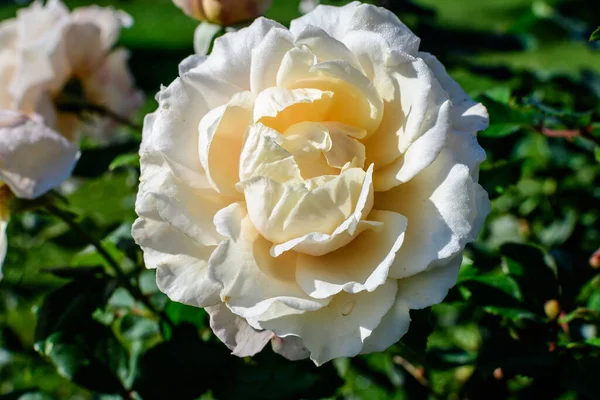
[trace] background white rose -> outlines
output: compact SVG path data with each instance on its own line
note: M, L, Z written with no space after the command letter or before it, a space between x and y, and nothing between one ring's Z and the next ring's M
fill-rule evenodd
M440 302L455 283L465 244L475 238L490 208L486 193L477 183L479 165L485 156L474 135L487 126L487 110L467 96L432 55L418 52L419 39L389 11L355 2L341 8L322 6L291 24L290 30L270 20L260 19L248 28L218 38L209 57L193 56L180 64L180 77L158 94L159 109L146 117L141 151L142 174L136 209L140 217L133 226L133 236L143 249L147 267L156 268L157 284L171 299L208 309L214 332L239 356L255 354L271 339L275 350L293 360L309 356L318 365L333 358L383 350L397 341L409 329L409 309L420 309Z
M60 132L73 142L80 133L102 136L107 134L106 124L82 127L81 122L72 109L67 113L65 108L81 102L102 106L124 117L130 116L141 105L142 95L135 87L127 66L127 52L122 49L113 50L122 27L129 27L132 23L131 17L123 12L95 6L79 8L71 13L60 0L50 0L45 4L37 1L27 8L19 9L16 18L3 21L0 26L0 108L38 114L44 118L44 123Z

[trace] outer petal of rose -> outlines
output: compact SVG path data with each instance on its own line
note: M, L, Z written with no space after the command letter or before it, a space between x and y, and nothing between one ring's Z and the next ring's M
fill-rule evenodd
M357 2L354 2L342 7L338 7L319 5L311 12L291 22L290 29L293 34L298 35L306 26L311 25L321 28L334 38L341 41L350 33L364 31L374 32L384 38L392 49L415 55L419 47L420 39L416 36L391 12L383 8Z
M276 86L276 77L282 60L286 53L294 47L293 43L294 37L288 30L274 27L266 35L262 40L252 51L250 73L250 81L251 91L256 95L268 88Z
M306 293L315 298L324 298L335 295L342 291L353 293L365 291L371 292L387 281L389 269L403 241L407 223L406 218L399 214L387 211L372 210L367 219L383 223L377 230L367 230L359 235L352 241L352 245L343 247L335 251L318 257L302 254L298 254L296 270L296 279L298 283Z
M253 22L250 26L234 32L230 32L216 39L211 53L206 60L197 70L237 86L242 90L239 91L247 90L251 90L251 73L252 57L253 51L274 28L285 29L282 25L274 21L260 17Z
M366 172L358 168L351 168L321 184L317 184L313 189L305 183L287 183L283 184L265 177L258 177L242 182L248 209L249 216L257 230L266 238L272 242L278 244L315 232L330 234L349 216L354 212L365 180ZM321 178L315 178L317 182Z
M240 179L238 167L246 130L252 121L252 109L254 105L253 95L249 92L239 92L227 104L212 110L204 116L199 125L199 155L201 163L213 188L219 193L230 196L240 196L234 187Z
M132 236L136 242L143 250L145 264L147 268L156 269L157 286L173 300L194 306L202 307L216 304L220 302L219 296L220 286L208 278L208 260L216 246L203 246L181 232L162 218L158 211L155 197L140 190L136 203L136 213L140 216L133 225Z
M0 177L11 189L16 196L31 199L39 196L61 183L69 177L79 156L78 148L58 133L37 121L17 112L0 110Z
M394 305L383 318L380 324L366 341L362 353L367 353L383 351L398 341L408 331L410 322L409 309L421 309L436 304L441 303L447 294L449 289L455 285L463 254L459 254L446 264L398 281L398 291Z
M259 331L254 329L247 323L245 319L241 318L230 311L225 304L221 303L217 305L204 308L210 317L210 326L216 336L231 350L233 355L240 357L252 356L260 352L273 336L272 331Z
M273 351L279 354L292 361L302 360L308 358L310 355L310 351L306 347L300 337L290 335L284 338L274 336L271 340Z
M263 314L273 305L279 303L286 307L280 307L285 313L294 312L312 311L322 308L329 301L312 299L301 290L294 279L295 269L295 254L289 253L283 258L275 259L270 256L269 251L270 243L261 236L254 228L246 213L243 203L235 203L219 211L215 217L215 224L219 232L230 238L219 245L209 260L209 277L223 286L220 295L222 301L236 314L246 319L258 317Z
M372 178L373 166L371 165L367 170L355 208L348 218L335 228L332 234L327 234L316 232L312 232L303 236L292 239L280 244L274 244L271 248L270 252L273 257L278 257L285 252L291 250L313 256L321 256L336 250L349 243L362 232L366 230L376 230L380 228L382 222L371 221L365 220L372 208L374 196L372 182Z
M157 96L159 107L155 112L146 116L140 154L159 153L165 159L175 175L191 185L198 187L209 188L210 186L200 162L198 147L199 136L198 125L203 116L210 110L227 103L234 94L242 90L205 72L198 72L197 68L190 71L174 81L169 87L163 89Z
M128 68L128 60L130 55L128 51L124 49L117 49L106 57L100 67L92 74L87 76L83 83L87 98L93 103L102 105L119 115L125 117L131 116L141 105L143 101L143 95L141 91L136 89L134 80Z
M217 211L230 204L233 200L225 196L220 196L211 190L193 188L176 178L165 162L157 156L155 160L143 154L142 160L145 165L153 163L158 164L156 168L157 173L148 173L148 166L143 170L141 175L139 192L145 199L148 195L152 197L158 214L173 229L177 230L189 238L200 246L215 246L224 239L216 230L212 222Z
M106 56L106 52L102 44L101 31L98 26L90 23L71 23L65 30L64 37L67 59L72 71L74 75L81 79L86 77L98 67Z
M122 28L130 28L133 24L133 18L125 12L120 10L115 10L111 7L101 7L93 5L91 6L83 7L73 10L71 17L76 24L88 24L97 26L100 32L101 40L100 51L108 51L116 44Z
M58 90L66 80L70 72L70 67L66 53L66 47L62 38L70 20L68 10L60 1L51 1L44 5L37 2L27 8L20 9L17 14L18 29L21 46L19 56L19 67L16 71L9 90L19 109L26 112L34 112L39 95L45 90Z
M290 153L281 146L285 138L276 131L259 123L251 126L248 130L246 139L241 153L239 157L239 179L243 182L258 177L265 177L275 181L283 183L290 182L303 182L299 167L291 153ZM241 188L246 184L242 183Z
M328 306L315 311L279 317L260 322L260 327L273 331L278 337L286 337L290 335L301 337L304 344L311 353L310 357L318 366L334 358L355 356L361 352L365 341L377 327L380 323L383 317L393 305L396 297L397 287L395 280L390 280L373 292L361 292L357 294L351 294L343 292L335 296Z
M403 246L399 251L390 272L390 277L403 278L423 271L431 264L435 264L454 256L463 249L466 243L475 239L485 218L490 210L490 204L486 192L472 179L471 172L466 165L458 163L452 150L446 148L434 162L410 181L389 191L377 194L375 207L400 213L408 218L408 226Z

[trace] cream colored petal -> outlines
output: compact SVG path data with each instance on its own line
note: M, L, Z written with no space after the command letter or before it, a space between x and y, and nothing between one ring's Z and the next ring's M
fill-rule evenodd
M355 54L350 51L343 43L327 34L322 28L312 25L307 25L297 34L294 43L296 47L306 46L316 57L319 62L338 60L344 60L358 70L364 73L361 65Z
M318 310L299 314L284 316L259 322L262 328L272 330L278 337L299 336L310 353L310 357L316 365L320 365L334 358L355 356L363 350L363 344L380 323L383 317L394 304L397 289L395 280L390 280L373 292L361 292L357 294L351 294L343 292L335 296L329 305Z
M299 35L305 27L311 25L321 28L334 38L341 41L348 35L354 32L373 32L384 38L391 49L415 55L418 50L420 39L411 32L398 18L395 14L384 8L358 2L353 2L342 7L319 5L311 12L291 22L290 29L293 34Z
M399 249L403 242L407 221L405 217L394 212L374 210L368 214L368 220L383 223L378 229L365 231L353 239L350 246L345 246L335 251L318 257L302 254L298 254L296 273L296 278L299 284L306 293L315 298L325 298L337 294L342 291L353 293L365 291L371 292L386 282L389 270Z
M215 248L214 246L202 246L172 226L159 215L154 197L148 194L139 193L136 203L136 211L140 217L133 223L132 234L133 238L143 251L146 268L156 269L156 276L157 286L174 301L198 307L210 306L220 302L219 297L220 285L208 278L208 260Z
M240 196L234 187L240 178L239 171L240 157L246 131L251 123L254 100L251 92L239 92L226 105L213 109L203 117L199 125L199 152L200 160L210 182L216 191L226 196Z
M322 124L327 128L332 141L332 149L325 153L328 164L333 167L342 168L349 162L355 167L364 168L366 157L366 150L364 145L358 140L366 135L366 131L362 130L356 130L349 126L334 122L327 122Z
M57 132L42 124L39 117L31 118L21 113L5 110L0 110L0 179L8 185L16 196L31 199L42 195L68 178L79 156L79 151L76 145L70 142Z
M376 89L365 75L346 61L340 60L328 61L320 63L310 62L312 53L305 47L292 49L284 58L277 76L277 86L290 89L301 88L311 88L333 92L333 100L326 120L334 121L366 130L368 135L372 134L378 127L383 117L383 102Z
M303 182L299 167L292 154L282 147L285 138L276 131L259 123L250 126L239 160L239 179L242 183L239 185L243 188L246 181L259 177L264 177L281 183L292 182Z
M209 260L209 276L223 286L220 295L222 301L236 314L244 319L255 318L262 315L274 304L280 304L286 306L286 312L297 312L317 310L327 304L329 300L316 300L309 297L301 290L294 279L295 269L295 255L291 253L276 259L270 256L269 251L270 243L259 234L248 217L243 203L235 203L218 212L214 220L220 232L228 234L232 236L220 244Z
M94 24L88 23L72 23L65 29L64 38L66 50L66 56L72 72L77 78L84 79L94 71L102 63L108 52L103 46L100 28Z
M332 102L333 93L316 89L309 89L301 88L293 90L283 88L273 87L264 90L256 97L256 105L254 109L254 122L259 122L276 130L283 134L290 127L301 122L314 121L319 122L324 120L328 115Z
M422 309L432 305L441 303L446 296L448 292L456 283L460 266L462 262L462 253L460 253L441 265L436 266L425 271L398 281L398 297L404 301L411 309Z
M282 338L275 336L271 340L271 344L274 352L278 353L289 360L294 361L305 359L309 357L310 353L308 349L304 345L301 338L296 336L289 336Z
M373 166L370 166L367 170L355 208L351 215L347 218L339 225L335 229L332 234L327 234L316 232L312 232L303 236L292 239L280 244L274 244L271 249L270 252L273 257L277 257L287 251L293 250L299 253L303 253L313 256L321 256L336 250L349 243L362 232L366 230L376 230L380 228L382 224L380 222L364 220L371 210L373 203L373 194L372 178Z
M411 319L409 312L409 308L404 299L397 295L394 303L387 313L386 313L377 327L368 338L365 339L363 348L360 354L364 354L384 351L397 342L408 332Z
M257 230L268 240L277 244L315 232L330 234L350 215L354 212L361 193L366 174L361 168L351 168L313 188L310 187L311 181L304 183L280 183L265 177L257 177L242 183L247 204L249 216Z
M455 153L450 149L446 148L433 163L410 181L389 191L377 194L375 207L400 213L408 218L408 226L404 242L390 271L390 276L397 278L407 277L423 271L431 264L435 265L455 255L463 249L466 243L475 239L491 207L485 191L471 178L471 172L467 166L457 162Z
M154 174L148 174L147 167L142 171L139 192L141 196L152 196L156 210L160 218L200 246L214 246L220 243L224 238L217 232L213 222L215 214L222 208L232 203L234 199L219 195L211 190L193 188L176 178L166 163L158 157L156 169ZM152 158L142 155L142 164L147 165L155 162Z
M251 91L256 95L269 88L276 86L276 79L279 68L285 54L294 47L293 42L293 37L287 29L272 28L263 39L252 51L250 73L250 81Z
M233 355L240 357L252 356L260 352L273 336L273 333L269 331L258 331L253 328L242 318L232 313L225 304L222 303L217 305L204 308L210 317L210 324L211 328L217 337L231 350Z

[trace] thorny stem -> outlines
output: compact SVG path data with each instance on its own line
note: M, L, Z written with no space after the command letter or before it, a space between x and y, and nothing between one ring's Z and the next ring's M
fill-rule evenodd
M600 139L592 135L592 124L586 127L582 127L578 129L562 129L558 130L552 129L547 128L540 124L540 125L535 127L535 130L549 137L560 137L565 138L571 140L577 137L582 137L589 140L595 144L596 146L600 146Z
M135 298L141 302L152 312L162 319L172 328L175 327L173 323L164 311L158 310L151 304L149 300L141 291L138 287L133 285L130 280L121 269L118 263L108 252L99 241L88 234L68 213L53 205L49 205L45 207L51 214L59 218L80 235L90 244L94 247L99 254L104 258L122 284Z

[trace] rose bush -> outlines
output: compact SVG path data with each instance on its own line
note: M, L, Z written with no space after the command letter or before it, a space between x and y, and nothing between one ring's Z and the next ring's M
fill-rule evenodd
M388 10L355 2L341 8L322 6L291 23L290 31L270 19L258 19L248 28L218 38L209 57L191 56L180 65L180 77L157 95L159 109L146 117L140 154L142 173L136 208L139 218L133 226L133 237L143 249L147 268L155 268L158 287L174 300L207 309L215 334L239 356L255 354L271 339L274 350L291 359L310 357L317 365L338 357L384 350L402 337L410 323L409 311L439 303L455 283L465 244L475 239L490 208L488 196L477 182L479 165L486 156L476 139L476 132L487 127L487 109L471 100L449 76L434 56L419 52L419 39Z
M17 110L30 115L36 113L43 117L43 122L74 143L82 133L103 136L109 132L106 120L96 118L84 124L78 114L89 110L91 106L100 106L123 117L128 117L141 105L142 95L135 87L127 66L128 52L123 49L113 49L122 27L130 27L133 21L128 14L108 8L93 6L76 9L71 13L60 0L49 0L45 5L37 1L27 8L19 10L16 18L3 21L0 25L0 109Z

